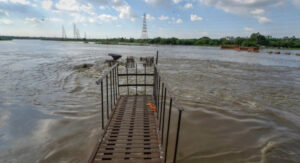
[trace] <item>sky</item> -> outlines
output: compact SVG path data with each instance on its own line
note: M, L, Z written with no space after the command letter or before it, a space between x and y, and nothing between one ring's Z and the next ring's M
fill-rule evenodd
M275 37L294 36L300 38L300 0L0 0L0 35L27 36L62 37L62 27L64 27L68 38L74 37L73 30L73 24L75 23L82 37L86 34L87 38L111 38L113 37L140 38L142 29L143 17L144 12L147 16L147 26L149 38L160 37L199 38L206 36L213 38L220 38L228 36L238 36L247 37L252 33L257 32Z

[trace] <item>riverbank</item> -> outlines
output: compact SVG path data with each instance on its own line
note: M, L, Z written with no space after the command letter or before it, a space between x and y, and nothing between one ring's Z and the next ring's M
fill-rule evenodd
M12 39L0 38L0 41L10 41L14 39Z

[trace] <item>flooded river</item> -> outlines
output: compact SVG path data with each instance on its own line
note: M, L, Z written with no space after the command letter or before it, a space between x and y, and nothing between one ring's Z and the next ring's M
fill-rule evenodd
M159 65L176 95L185 108L183 115L182 129L179 147L178 162L183 163L201 162L210 163L231 163L254 162L267 163L300 162L300 58L294 55L300 51L292 51L292 56L280 55L269 55L264 50L259 53L254 53L230 51L223 51L218 48L182 46L127 46L86 44L77 42L62 42L31 40L0 41L0 162L84 162L88 159L100 132L100 102L99 87L94 83L106 67L104 61L108 58L106 53L119 53L125 56L153 56L156 50L160 51ZM82 64L91 64L83 69Z

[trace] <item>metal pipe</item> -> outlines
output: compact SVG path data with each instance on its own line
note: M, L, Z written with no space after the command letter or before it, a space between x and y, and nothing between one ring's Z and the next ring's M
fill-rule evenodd
M127 84L128 86L128 65L126 65L126 72L127 80ZM129 94L129 88L127 85L127 90L128 96Z
M115 82L114 69L112 69L112 84L113 88L112 86L113 94L113 100L115 106L115 99L116 101L115 96Z
M164 136L163 138L164 135L164 128L165 114L166 99L167 93L167 88L165 88L165 94L163 108L163 113L162 117L163 115L162 124L162 132L161 136L162 134L161 139L162 145L163 143L164 138L163 140Z
M137 94L137 85L138 83L137 76L138 71L137 66L137 62L136 65L136 96Z
M179 135L180 131L181 119L182 110L179 110L178 120L177 129L176 139L175 144L175 148L173 160L173 163L176 163L176 159L178 146Z
M108 90L108 74L106 77L106 96L107 100L106 98L107 102L106 100L107 106L107 108L106 106L107 110L107 119L109 119L109 103Z
M170 98L170 104L168 117L167 132L166 139L165 154L165 163L166 163L167 159L168 145L169 136L170 124L171 118L172 104L172 98Z
M154 71L153 82L153 94L155 105L156 103L156 70L155 72L156 67L154 67Z
M144 84L146 85L146 71L147 73L146 68L146 64L143 65L145 65L144 68L144 75L145 73L144 80ZM147 95L146 90L147 92L147 89L145 85L145 95Z
M102 113L101 118L102 116L102 129L104 129L104 111L103 98L103 82L101 79L101 109Z
M157 101L158 101L157 106L157 110L159 114L160 109L159 105L160 107L160 99L159 101L160 93L160 84L161 86L160 81L160 75L158 78L158 90L157 94L158 92ZM157 113L157 120L159 118Z
M158 64L158 55L159 51L157 50L156 60L156 64Z
M120 92L119 87L120 83L119 85L119 67L118 69L119 65L118 64L117 69L117 74L118 88L118 94L120 97Z
M159 131L161 128L161 121L162 119L161 120L162 114L163 100L164 97L166 92L164 92L165 88L164 90L164 83L162 83L162 90L161 103L160 111L159 118Z
M117 102L118 97L117 92L117 74L116 76L117 72L117 70L115 67L114 71L115 81L114 80L115 88L115 99Z
M113 106L112 102L113 104L112 97L112 74L110 70L110 93L111 101L110 99L111 106L111 110L113 110Z

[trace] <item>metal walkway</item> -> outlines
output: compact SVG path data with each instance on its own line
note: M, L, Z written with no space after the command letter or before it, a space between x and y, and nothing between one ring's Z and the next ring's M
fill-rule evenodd
M157 67L157 62L158 54L157 52L156 63L148 72L146 70L149 65L143 63L144 71L139 73L137 64L130 72L128 66L121 67L118 63L108 69L97 82L101 90L101 124L103 131L102 135L94 149L89 160L90 163L104 162L117 163L154 163L167 162L168 159L172 159L172 162L176 162L177 151L181 121L181 116L183 109L181 105L176 100L174 96ZM173 151L168 150L169 146L170 128L170 124L172 120L176 120L176 130L173 129L175 138ZM172 111L173 104L178 112L178 118L172 118ZM139 83L138 77L143 79L144 83ZM119 66L123 69L123 73L120 73ZM146 104L151 103L151 108ZM140 58L141 61L146 59Z
M128 162L132 163L137 162L147 162L152 163L157 162L161 162L160 155L159 142L156 124L156 120L154 115L154 111L149 108L145 105L150 102L154 102L151 96L121 96L116 106L115 112L113 113L112 118L107 127L106 132L94 158L94 162Z

